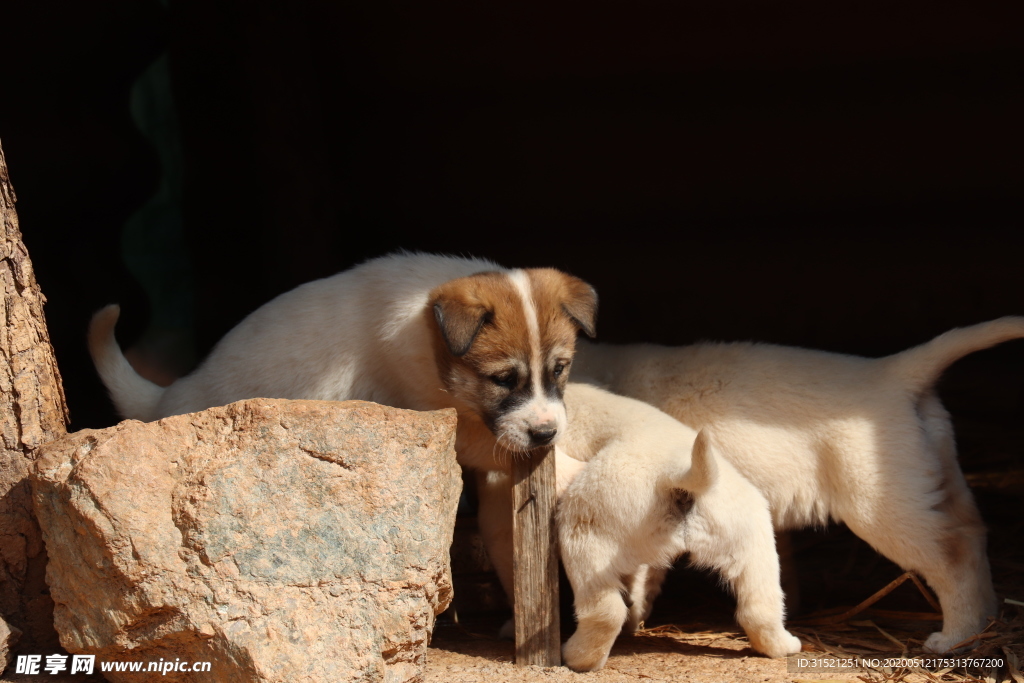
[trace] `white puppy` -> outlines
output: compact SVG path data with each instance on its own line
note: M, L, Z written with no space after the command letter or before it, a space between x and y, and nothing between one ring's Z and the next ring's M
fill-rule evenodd
M654 595L647 592L646 574L649 566L659 574L681 555L688 552L695 565L717 569L737 594L737 619L755 649L773 657L799 652L802 644L783 627L783 598L771 519L765 498L727 462L714 454L706 430L699 434L650 405L582 384L569 384L565 393L569 429L556 449L560 494L557 521L562 562L573 588L578 628L562 649L565 665L582 672L603 668L612 645L624 625L633 630L647 615ZM508 515L509 505L481 509L481 528L493 529L496 522L487 515ZM507 477L490 475L487 486L508 491Z
M951 422L934 389L942 370L966 354L1024 335L1024 318L1005 318L945 333L930 342L889 357L872 359L763 344L702 344L686 347L581 345L575 363L575 378L594 381L620 393L646 401L697 430L714 423L716 443L729 461L764 494L770 504L776 528L786 529L839 521L895 563L924 577L938 596L944 615L943 630L929 635L924 649L943 653L981 630L998 611L986 554L985 529L957 461Z
M272 300L244 319L221 340L198 369L164 389L140 377L125 359L112 334L119 310L113 305L95 314L88 339L94 362L120 413L129 419L152 420L255 397L335 400L358 399L422 411L454 406L458 411L457 455L462 465L485 470L508 467L509 456L556 442L566 427L562 396L579 329L593 336L597 301L593 288L580 280L553 269L508 270L481 259L403 253L375 259L328 278L307 283Z

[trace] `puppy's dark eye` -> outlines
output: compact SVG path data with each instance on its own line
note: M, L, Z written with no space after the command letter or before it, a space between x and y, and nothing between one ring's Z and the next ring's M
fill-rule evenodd
M558 362L554 367L552 371L555 378L560 377L567 367L569 363L562 362Z
M493 375L488 378L495 384L506 389L514 389L518 382L518 376L515 371L510 372L498 375Z

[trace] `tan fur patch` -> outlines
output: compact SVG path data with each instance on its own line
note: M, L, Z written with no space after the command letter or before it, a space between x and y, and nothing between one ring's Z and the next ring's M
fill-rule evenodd
M597 299L593 289L583 281L553 269L532 269L527 271L534 294L535 305L540 328L543 358L549 358L553 355L563 355L570 360L574 356L577 333L581 328L591 337L595 330Z
M504 274L487 274L486 278L481 275L475 284L475 295L488 311L489 317L487 323L481 330L467 356L472 356L468 360L478 367L500 365L510 360L514 360L528 365L530 357L530 348L529 329L521 299L514 286Z
M431 328L435 331L434 350L441 378L452 397L484 417L492 417L509 392L493 381L494 377L515 376L519 382L512 390L519 390L539 372L541 386L553 386L560 392L569 373L565 370L557 377L552 374L557 365L572 363L578 329L593 331L596 314L596 295L591 287L582 281L553 269L529 269L524 271L481 273L450 281L431 292L428 314ZM540 346L536 364L532 364L531 338L538 337ZM532 309L536 315L536 329L531 331L533 321L526 320Z
M483 381L481 376L497 374L510 367L524 370L529 367L530 353L529 334L521 299L513 284L504 273L488 272L454 280L435 289L430 298L432 309L427 311L435 331L434 349L440 375L447 388L468 407L482 413L477 408L493 400L498 392L491 382ZM481 323L466 352L456 357L449 345L444 331L433 310L438 307L448 311L447 318L467 317Z
M985 537L985 527L976 506L970 496L969 491L961 490L953 480L954 473L946 471L941 485L944 495L943 500L933 508L947 516L946 523L947 527L940 540L944 554L950 563L956 565L973 556L972 549L979 539Z
M438 360L444 374L457 362L479 367L500 365L512 359L530 364L529 331L521 298L509 278L504 273L482 273L451 281L434 290L430 298L432 307L437 305L463 312L463 316L484 321L466 354L457 358L452 354L441 328L435 323L432 327L439 332ZM570 361L575 351L575 341L579 326L592 333L595 324L597 300L592 288L581 280L552 269L527 269L526 273L530 283L539 327L542 357L545 361L554 353L564 354Z
M959 473L952 469L956 466L947 461L943 463L942 477L938 488L943 494L943 499L931 508L945 516L944 524L945 529L939 538L943 553L950 564L956 565L961 563L972 556L971 550L977 539L985 537L985 527L976 506Z

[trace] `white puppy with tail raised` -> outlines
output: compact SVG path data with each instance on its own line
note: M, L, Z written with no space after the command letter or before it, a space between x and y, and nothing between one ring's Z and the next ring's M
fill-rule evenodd
M943 629L926 638L924 649L943 653L982 630L998 610L986 553L985 528L958 464L951 422L935 391L935 383L945 368L968 353L1024 336L1024 318L1009 317L944 333L930 342L888 357L873 359L771 345L746 343L706 344L675 348L647 345L581 345L574 366L577 380L587 380L653 404L696 430L713 423L716 443L725 457L764 494L770 504L776 528L787 529L839 521L901 567L919 573L937 593L943 612Z
M255 397L335 400L362 399L402 408L429 410L450 407L458 409L457 455L461 465L486 470L508 467L509 456L556 442L566 427L561 395L574 354L578 329L593 336L597 302L595 291L583 281L553 269L509 270L482 259L404 253L374 259L334 276L302 285L262 306L229 332L195 371L164 389L144 379L130 367L113 336L119 308L112 305L95 314L88 339L94 362L121 415L147 421Z
M564 664L580 672L601 669L621 629L634 630L647 615L660 581L648 592L647 570L659 576L677 557L688 552L694 565L716 569L736 593L737 618L755 650L776 658L801 651L800 641L783 628L784 604L771 518L766 498L714 450L706 430L699 433L647 404L582 384L568 384L565 393L569 428L556 449L560 494L556 516L562 562L573 589L578 629L563 647ZM494 502L509 491L507 476L490 474L486 482L492 493L481 510L481 528L485 535L503 529L510 505ZM509 583L510 566L495 562L504 583ZM508 551L509 538L496 545Z

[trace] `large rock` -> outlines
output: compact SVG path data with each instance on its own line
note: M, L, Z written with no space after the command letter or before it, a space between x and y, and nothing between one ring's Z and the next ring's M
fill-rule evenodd
M361 402L290 401L258 399L150 423L127 421L107 430L78 432L44 448L33 481L34 501L51 561L46 574L55 604L55 623L63 646L72 653L96 654L98 663L115 660L212 662L209 673L167 673L167 680L224 681L405 681L419 678L435 617L451 600L449 554L461 481L453 447L456 422L454 410L420 413ZM110 680L139 681L138 674L106 674Z
M0 618L0 672L4 671L11 660L14 647L22 635L21 631L15 627L10 626L3 618Z

